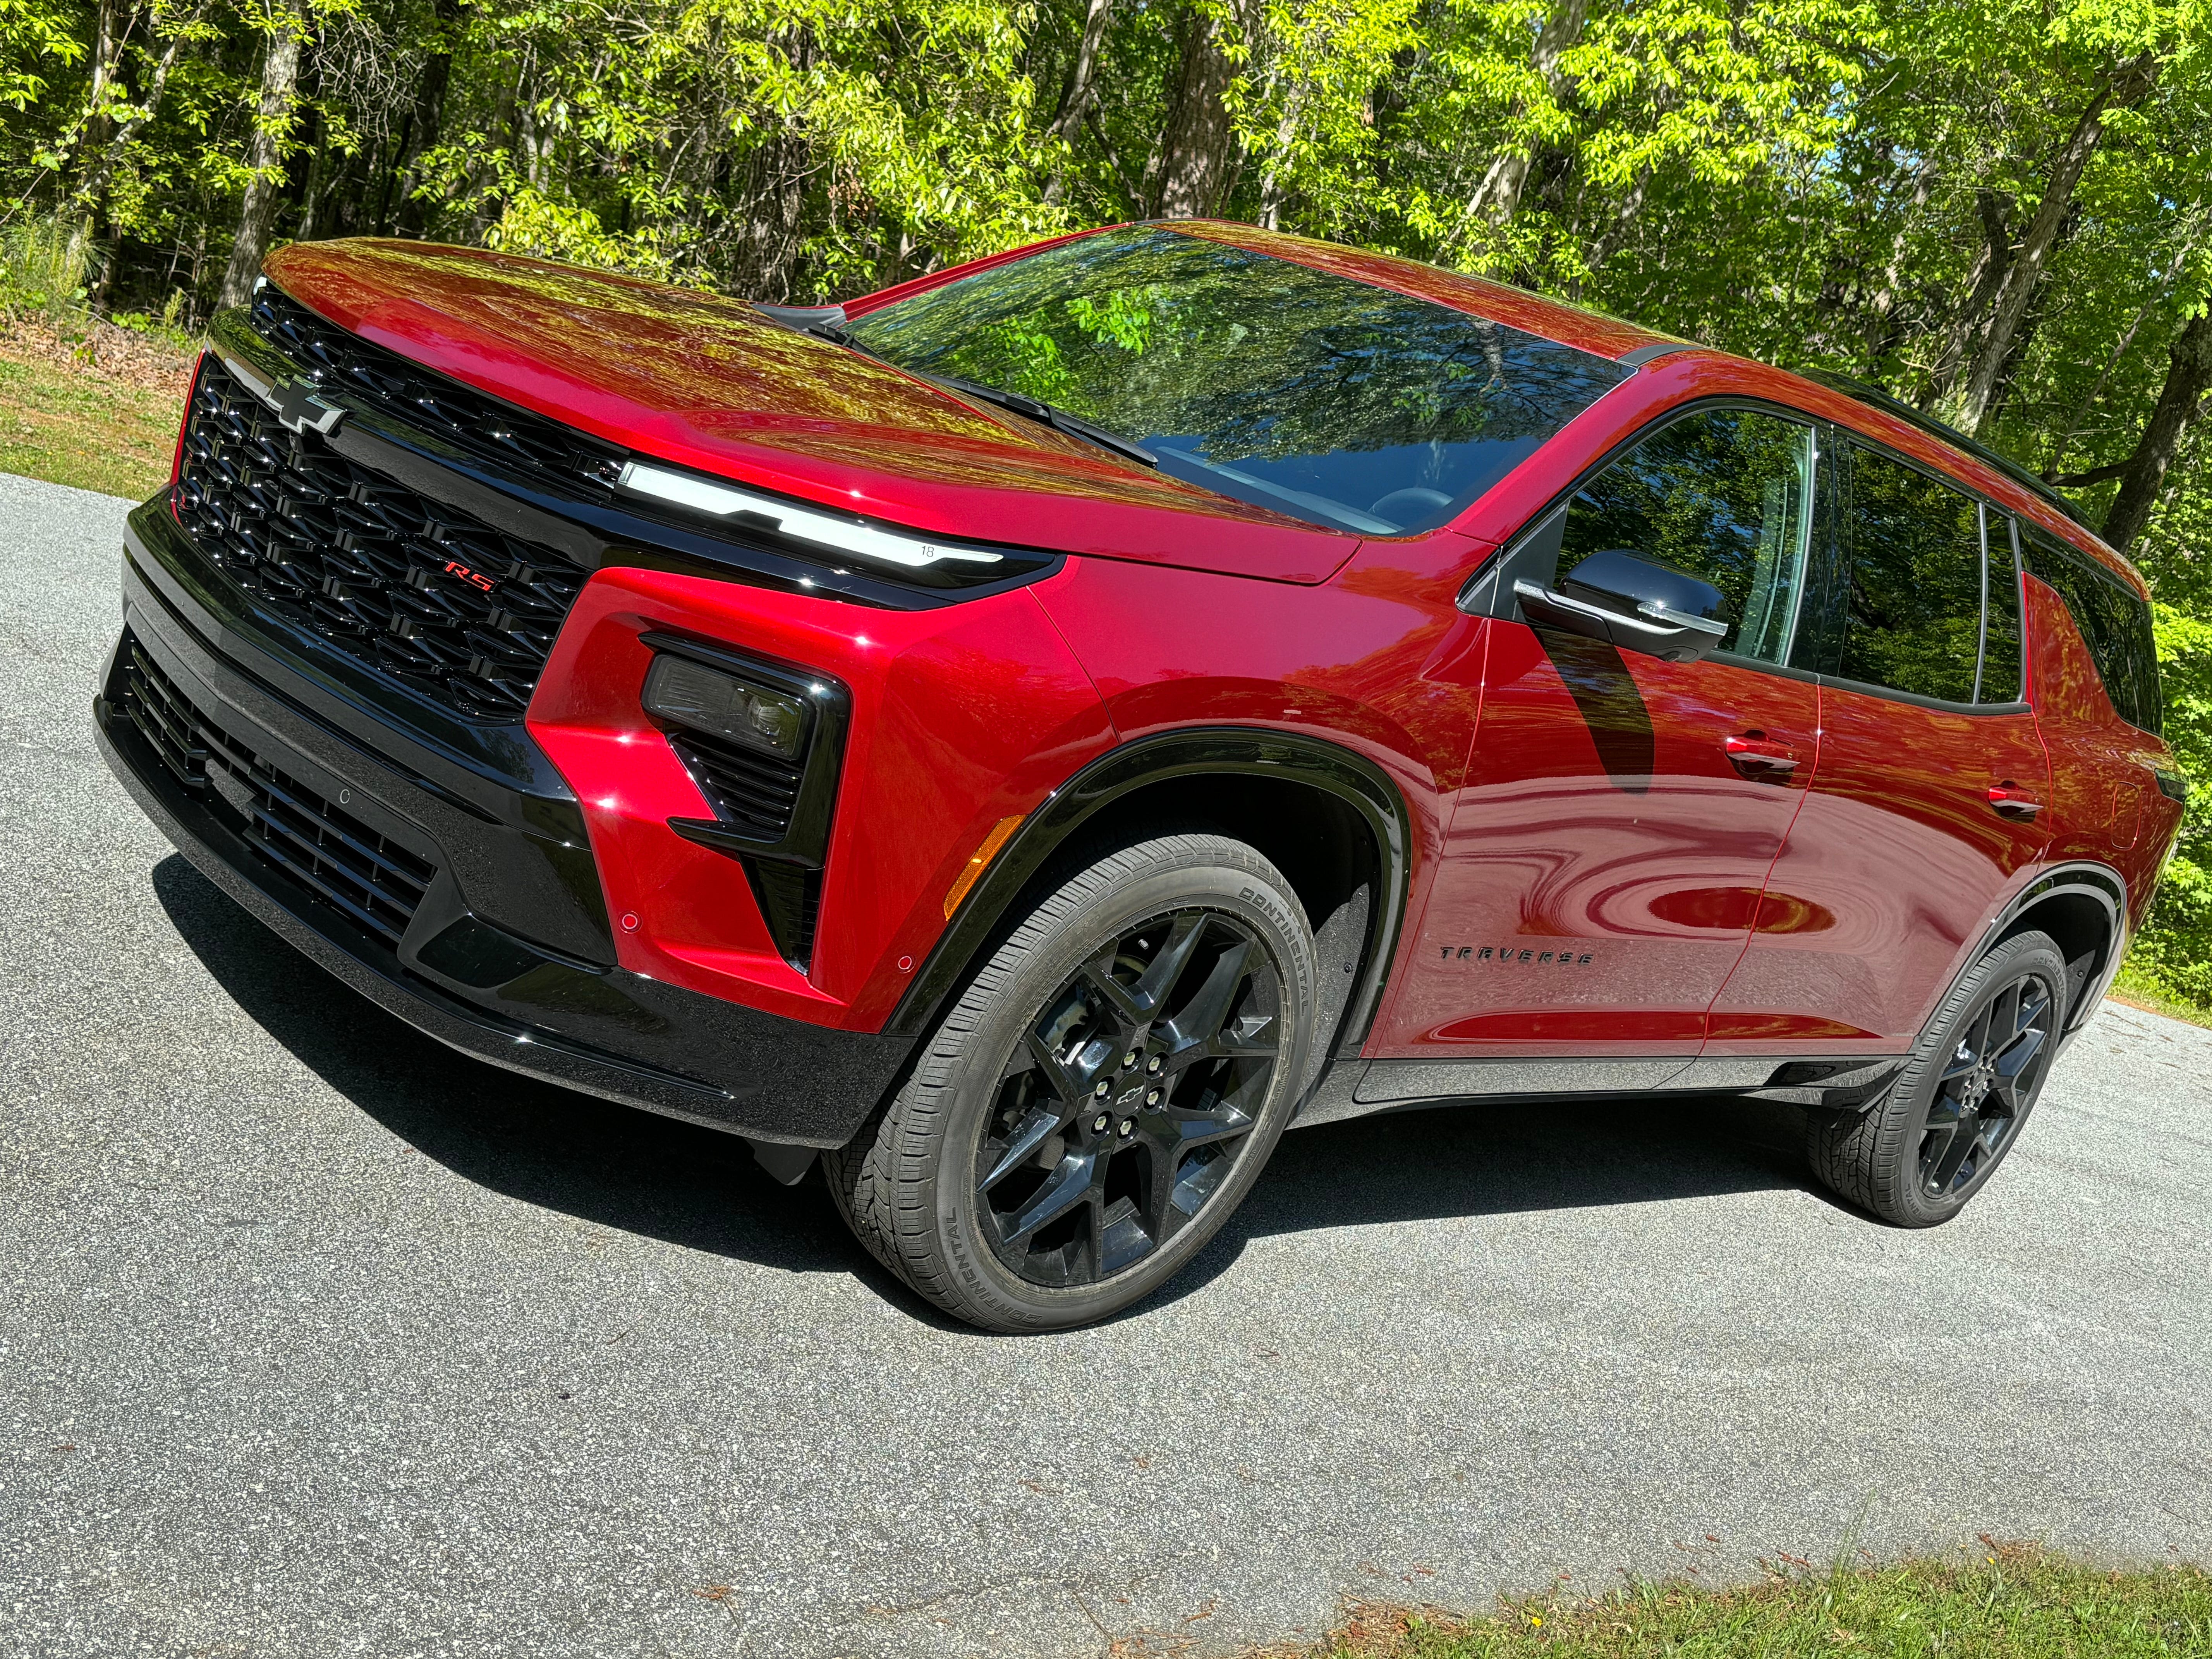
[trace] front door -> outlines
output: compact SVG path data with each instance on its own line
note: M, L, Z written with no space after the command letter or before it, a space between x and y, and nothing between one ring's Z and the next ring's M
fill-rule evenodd
M1698 1054L1708 1007L1744 951L1765 878L1814 772L1819 693L1811 677L1786 668L1805 556L1816 447L1811 426L1762 409L1705 406L1673 419L1588 479L1506 556L1498 585L1531 580L1546 587L1594 551L1626 549L1711 582L1730 600L1734 625L1716 654L1680 664L1527 623L1502 599L1490 624L1474 753L1413 956L1375 1056L1453 1060L1520 1056L1662 1057L1620 1084L1656 1083Z
M2023 694L2020 581L2010 520L1929 473L1869 447L1850 444L1839 459L1839 529L1831 569L1801 619L1794 660L1823 672L1819 774L1772 872L1749 951L1712 1011L1707 1055L1893 1054L1907 1049L2009 891L2014 873L2039 857L2048 836L2049 767L2042 739Z

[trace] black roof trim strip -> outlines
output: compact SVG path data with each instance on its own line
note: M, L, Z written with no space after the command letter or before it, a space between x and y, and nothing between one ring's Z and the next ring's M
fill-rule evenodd
M1680 341L1662 341L1638 347L1614 360L1618 367L1626 369L1635 369L1662 356L1684 351L1706 349L1694 342Z
M2069 520L2095 535L2096 530L2076 505L2060 495L2050 483L2014 461L1965 434L1873 385L1846 375L1820 369L1795 370L1801 377L1898 418L1972 456L2063 514Z

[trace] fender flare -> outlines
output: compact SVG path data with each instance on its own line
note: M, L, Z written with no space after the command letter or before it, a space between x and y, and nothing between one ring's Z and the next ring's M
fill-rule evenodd
M2027 910L2046 899L2061 896L2086 897L2105 912L2106 919L2106 958L2083 983L2061 1025L2062 1043L2084 1025L2118 971L2127 941L2128 894L2125 878L2111 866L2088 860L2069 861L2040 872L2007 900L1984 930L1978 946L1960 969L1936 1005L1939 1008L1959 981Z
M1054 791L1030 814L960 905L883 1029L884 1035L919 1036L928 1030L999 929L1024 890L1070 837L1103 809L1140 787L1172 778L1218 775L1261 776L1291 781L1330 794L1351 807L1367 826L1379 854L1378 890L1369 902L1362 971L1332 1034L1331 1056L1364 1044L1384 989L1403 921L1412 836L1411 817L1401 791L1378 765L1340 744L1302 734L1243 727L1184 728L1130 740L1093 759Z

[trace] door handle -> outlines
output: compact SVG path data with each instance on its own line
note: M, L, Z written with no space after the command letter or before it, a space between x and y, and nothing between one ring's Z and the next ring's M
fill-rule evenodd
M2008 780L2002 783L1990 787L1986 796L1993 809L2002 817L2012 822L2021 823L2032 822L2042 809L2043 804L2015 788Z
M1800 764L1795 757L1754 733L1743 736L1728 736L1724 740L1724 749L1732 765L1742 775L1753 781L1788 783Z

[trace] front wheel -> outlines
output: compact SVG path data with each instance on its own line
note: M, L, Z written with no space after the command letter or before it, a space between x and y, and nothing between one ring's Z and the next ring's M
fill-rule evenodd
M1213 835L1174 835L1116 851L1068 880L1014 931L939 1023L907 1084L847 1148L824 1157L825 1173L839 1209L871 1253L921 1294L965 1321L1000 1331L1071 1328L1109 1315L1149 1294L1189 1262L1250 1189L1292 1109L1311 1040L1319 969L1301 904L1274 866L1248 845Z
M1923 1228L1950 1219L1983 1188L2018 1139L2055 1057L2068 975L2057 947L2045 934L2029 931L2003 940L1964 975L1942 1006L1888 1094L1866 1113L1838 1121L1816 1121L1808 1128L1808 1154L1818 1178L1840 1195L1897 1225Z

